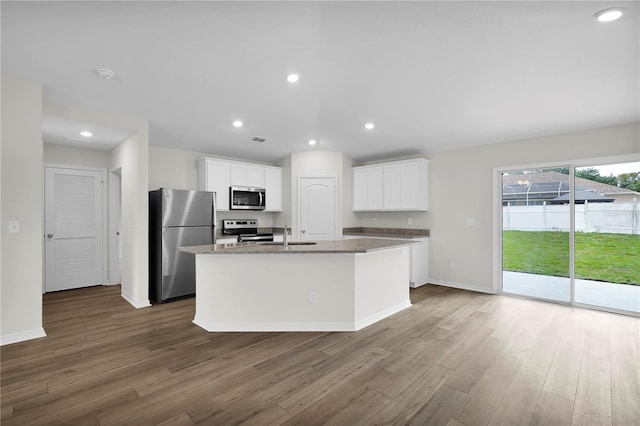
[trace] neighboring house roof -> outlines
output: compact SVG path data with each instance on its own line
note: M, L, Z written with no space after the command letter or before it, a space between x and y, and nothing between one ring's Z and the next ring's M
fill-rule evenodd
M526 180L531 184L561 182L569 184L569 175L554 171L548 171L550 172L531 173L516 175L507 175L503 176L503 185L517 185L519 181ZM584 189L591 190L603 195L636 194L640 196L640 193L628 189L602 183L583 178L575 177L575 184L577 189Z

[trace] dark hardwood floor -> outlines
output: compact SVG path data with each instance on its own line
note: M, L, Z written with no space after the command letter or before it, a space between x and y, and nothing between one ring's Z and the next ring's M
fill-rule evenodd
M98 287L47 294L44 298L44 326L48 337L1 347L1 400L3 425L103 425L126 424L173 425L207 424L212 425L308 425L319 424L342 425L406 424L417 425L583 425L640 425L640 320L636 318L539 302L476 293L437 286L425 286L411 291L412 307L356 333L208 333L193 324L194 298L136 310L120 297L120 287Z

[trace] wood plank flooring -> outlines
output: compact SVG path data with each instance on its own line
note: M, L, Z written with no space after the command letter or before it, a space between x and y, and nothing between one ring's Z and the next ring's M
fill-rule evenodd
M193 324L194 298L136 310L120 297L120 287L98 287L47 294L44 298L44 326L48 337L1 347L1 412L3 425L317 425L582 425L640 425L640 318L428 285L411 290L412 307L360 331L351 333L208 333Z

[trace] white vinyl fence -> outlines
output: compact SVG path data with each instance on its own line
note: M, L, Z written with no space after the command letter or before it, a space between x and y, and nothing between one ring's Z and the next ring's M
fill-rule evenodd
M632 203L614 203L594 203L576 204L575 209L575 228L577 232L619 233L628 234L640 234L640 207L638 202ZM503 230L550 231L569 231L570 212L569 205L507 206L503 206Z

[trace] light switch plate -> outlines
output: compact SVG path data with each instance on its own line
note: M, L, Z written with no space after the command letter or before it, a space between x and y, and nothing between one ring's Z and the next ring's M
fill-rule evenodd
M20 222L18 221L9 221L9 233L19 233L20 231Z

